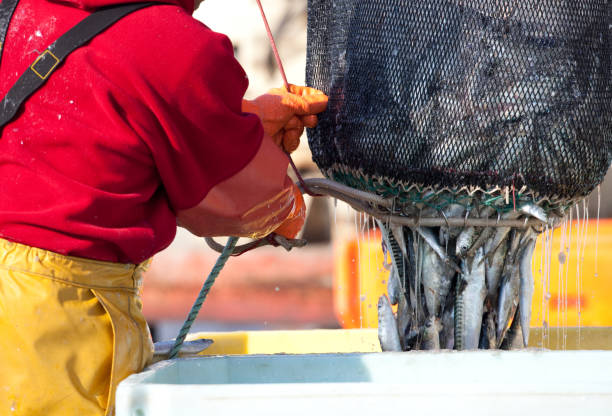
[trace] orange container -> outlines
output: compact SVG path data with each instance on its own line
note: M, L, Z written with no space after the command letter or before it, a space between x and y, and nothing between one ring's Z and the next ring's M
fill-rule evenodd
M535 289L532 306L531 327L564 326L612 326L612 220L607 219L598 221L592 220L581 224L575 221L558 228L549 235L549 240L543 233L538 240L533 257L532 269L535 281ZM386 293L386 283L389 272L383 267L383 257L380 231L372 231L361 238L338 239L334 259L334 280L333 289L334 309L339 322L343 328L377 328L377 303L380 295Z
M565 226L555 229L548 245L544 235L540 236L533 257L532 269L535 280L535 289L532 307L531 327L564 326L612 326L612 219L600 220L598 226L596 220L581 223L575 222L569 223ZM547 260L551 266L548 273Z
M334 309L338 320L342 327L347 329L360 328L377 328L377 305L379 296L386 291L386 282L389 272L383 266L383 254L381 246L382 237L380 231L371 231L362 238L355 238L339 241L336 245L336 254L334 258L334 276L333 289Z

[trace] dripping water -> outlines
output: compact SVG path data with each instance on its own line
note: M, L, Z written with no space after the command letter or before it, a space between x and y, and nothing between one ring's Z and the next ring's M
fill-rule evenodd
M594 277L597 278L598 276L598 244L599 228L600 214L601 200L600 185L598 185L597 188L597 212L596 231L595 254Z
M564 335L562 336L565 337L565 326L562 325L562 320L561 299L564 291L562 282L563 270L567 261L564 251L564 247L566 234L567 221L564 219L561 225L561 234L559 243L559 247L558 258L559 264L557 280L558 293L557 300L557 345L561 345L560 335Z

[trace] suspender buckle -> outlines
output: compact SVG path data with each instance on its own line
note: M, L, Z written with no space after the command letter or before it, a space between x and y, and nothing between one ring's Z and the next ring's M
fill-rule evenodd
M37 76L43 80L45 80L59 63L61 61L47 48L42 54L40 54L30 67L30 68Z

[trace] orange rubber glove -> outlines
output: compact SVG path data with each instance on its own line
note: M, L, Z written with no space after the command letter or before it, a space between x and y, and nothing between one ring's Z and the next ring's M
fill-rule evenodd
M242 100L242 111L256 114L260 118L265 132L273 139L275 143L288 153L292 152L298 147L300 138L305 127L314 128L318 121L316 115L326 109L328 98L324 93L316 89L302 86L290 85L288 92L285 87L272 89L267 93L252 100Z
M297 186L293 184L294 205L292 210L287 218L278 228L274 230L274 233L281 235L288 239L295 239L305 223L306 209L305 203L301 192Z

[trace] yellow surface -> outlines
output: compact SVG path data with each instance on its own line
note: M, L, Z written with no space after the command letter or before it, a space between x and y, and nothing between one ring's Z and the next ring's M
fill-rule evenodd
M200 355L273 354L281 353L290 354L325 353L374 352L381 352L376 329L365 329L363 330L308 330L274 331L215 332L190 334L187 340L196 339L213 339L214 343L207 349L203 351Z
M540 235L533 257L532 267L535 283L535 288L532 306L531 327L581 326L605 327L612 326L612 220L601 220L598 227L596 220L580 223L574 221L556 229L545 250L545 235ZM377 328L377 302L380 295L386 293L386 281L389 273L384 268L380 234L372 232L357 240L340 241L336 247L334 281L334 308L340 324L345 328ZM565 257L565 262L562 266L559 259Z
M378 324L377 306L380 295L387 292L387 279L390 272L383 267L383 253L381 247L381 233L372 231L364 238L339 243L336 248L333 291L334 307L337 318L343 328L377 328Z
M282 353L289 354L369 352L381 352L376 329L357 329L347 330L339 329L337 330L304 330L282 331L268 331L218 332L190 334L189 339L213 339L214 343L199 355L274 354ZM542 328L531 328L529 347L557 350L612 350L612 328L570 328L560 329L552 328L543 333Z
M545 236L540 236L533 257L532 267L535 280L535 291L533 299L531 327L580 326L612 326L612 220L600 220L597 236L597 221L590 221L580 226L577 222L555 229L549 248L545 250ZM550 273L546 272L547 259L550 259ZM560 258L565 257L565 263L560 265Z
M554 350L612 350L612 327L583 327L579 329L575 327L569 328L549 328L544 331L543 328L530 328L530 334L529 347L543 348Z

